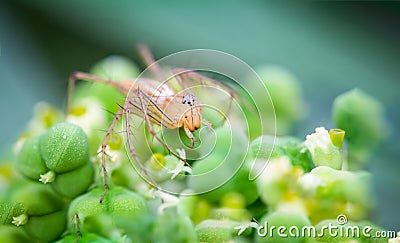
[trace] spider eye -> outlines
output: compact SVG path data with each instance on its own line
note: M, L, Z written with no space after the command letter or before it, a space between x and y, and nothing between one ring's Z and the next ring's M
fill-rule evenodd
M191 106L192 105L196 104L195 103L195 99L196 100L194 95L188 94L186 94L182 99L182 104L186 104L186 103Z

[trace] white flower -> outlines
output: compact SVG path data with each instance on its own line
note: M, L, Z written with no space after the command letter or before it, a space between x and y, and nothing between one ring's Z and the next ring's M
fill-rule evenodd
M277 205L276 211L288 212L293 213L298 212L303 213L307 214L307 210L305 205L305 201L301 198L296 198L296 199L288 201L283 201Z
M342 169L342 154L341 150L332 143L329 133L324 127L320 127L315 129L316 132L312 134L306 136L305 144L311 154L311 156L315 166L320 166L324 165L336 169Z
M180 160L179 160L175 168L175 169L168 171L169 174L172 174L171 179L171 180L175 178L178 174L182 172L186 172L190 174L192 173L192 169L188 166L186 166L184 161ZM184 149L179 149L175 150L177 151L181 159L186 160L186 154Z
M267 184L273 181L280 180L285 174L289 173L292 167L290 160L287 156L281 156L281 157L270 159L268 164L258 179L258 183L262 185ZM258 160L260 161L256 161L256 163L266 163L266 161L264 160Z
M328 131L323 127L320 127L315 129L316 133L311 134L306 136L306 140L305 143L307 147L312 154L314 154L316 148L320 148L323 150L327 150L332 145Z
M44 102L38 102L34 107L33 112L33 116L29 122L28 123L28 130L31 135L37 134L42 132L62 119L62 113L55 108L55 107L48 103Z
M91 133L92 133L94 129L103 128L106 124L106 117L103 110L102 106L96 99L90 98L83 98L79 100L79 105L75 105L71 108L67 117L65 121L73 123L81 127L89 137Z
M162 214L165 208L174 207L179 205L180 199L177 197L173 195L160 191L162 190L157 190L151 189L153 190L152 193L154 197L160 198L162 202L161 206L159 206L158 211L159 214Z
M40 177L39 181L43 183L44 184L50 183L54 181L56 176L55 172L51 171L48 171L48 172L42 175L40 175Z
M105 155L106 159L111 161L112 162L111 165L112 168L107 168L105 169L110 170L119 166L122 162L122 156L120 151L118 150L111 150L109 146L107 145L105 149ZM102 149L101 146L100 146L97 152L98 152L97 155L100 159L100 161L102 156L101 149ZM106 163L106 168L111 166L107 166L108 163Z
M185 166L184 162L180 161L179 161L175 169L167 172L170 174L172 174L171 179L172 180L181 172L188 172L190 174L192 173L192 169L188 166Z
M20 226L26 224L28 220L28 216L26 214L22 214L16 217L13 217L12 224L17 225L15 226Z
M313 174L309 173L307 173L305 174L299 178L298 182L302 189L313 194L315 193L317 187L323 184L321 179L317 176Z

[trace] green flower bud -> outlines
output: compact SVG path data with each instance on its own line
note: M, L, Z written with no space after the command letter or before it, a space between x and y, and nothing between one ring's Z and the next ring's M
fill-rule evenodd
M221 206L224 207L235 209L243 209L246 205L246 201L243 195L239 193L235 192L229 192L222 197L221 202Z
M256 180L258 190L261 200L273 208L277 209L284 202L295 202L294 198L295 199L299 196L297 190L297 182L299 178L303 175L303 171L300 167L296 167L292 166L288 157L284 156L277 158L271 159L262 173ZM263 160L259 160L255 163L266 163L268 162Z
M64 232L66 224L65 211L60 211L40 216L33 216L29 217L29 221L23 226L27 233L38 241L41 242L50 242L56 239Z
M68 212L68 219L75 219L75 215L78 214L82 226L86 231L96 233L110 237L120 237L119 233L115 236L119 227L121 227L129 231L133 224L132 221L137 222L141 222L148 213L148 209L146 201L139 195L123 188L113 186L106 195L104 201L100 205L99 200L103 192L104 188L96 188L89 192L77 198L71 202Z
M126 151L122 151L124 152L120 154L122 158L121 159L122 163L113 169L112 168L111 175L111 179L113 184L117 186L122 186L129 189L135 189L140 185L147 182L144 182L142 178L132 166L128 161L130 160L127 157Z
M96 234L92 233L84 233L80 239L79 243L80 242L88 242L105 243L110 243L110 240L102 237ZM66 236L60 240L55 242L56 243L69 243L76 242L78 236L76 235L68 235Z
M89 144L87 136L81 128L71 123L59 123L50 128L47 132L41 135L39 143L40 151L42 157L48 169L49 169L57 173L62 173L70 171L81 166L89 160Z
M21 227L9 226L5 226L1 225L0 228L0 242L7 242L11 243L16 242L14 243L21 242L32 242L32 240Z
M183 195L180 195L179 198L178 213L183 214L181 215L193 216L196 204L199 202L199 197L197 196L189 195L193 192L190 190L185 190L181 193L183 193Z
M64 207L64 203L62 201L48 186L38 183L29 183L22 185L22 187L13 192L13 195L11 195L11 201L23 205L25 213L30 216L40 216L52 213L60 210ZM19 216L18 214L13 216Z
M101 213L106 211L106 206L107 199L103 203L99 203L99 200L103 193L104 188L95 188L87 193L80 196L76 198L70 203L68 213L68 218L72 220L75 219L75 215L77 214L82 222L84 221L86 217L100 215ZM108 200L108 193L106 196Z
M223 166L224 157L217 153L214 153L203 159L198 161L193 165L192 170L192 175L188 178L188 182L189 188L193 189L196 192L202 193L203 192L208 192L202 195L207 199L213 201L217 201L225 194L233 190L233 183L229 183L229 179L234 175L234 171L231 170Z
M65 212L63 211L64 205L63 201L47 186L39 183L30 183L24 183L16 187L11 193L8 199L8 201L12 203L5 204L6 214L4 216L2 211L2 221L5 220L5 223L12 223L17 226L23 227L30 237L30 238L40 242L48 242L58 238L65 229Z
M238 224L237 222L229 220L215 220L209 219L201 222L195 227L196 232L199 242L227 242L232 240L234 235L237 233L235 228Z
M136 64L126 57L114 55L105 58L97 63L91 68L90 73L91 73L97 76L115 81L125 81L129 79L134 79L139 75L140 71Z
M39 147L39 136L35 136L28 139L24 144L22 148L19 153L16 165L17 170L22 174L27 177L34 180L39 180L41 174L45 174L48 170L44 162L41 157Z
M359 203L363 205L367 205L372 206L373 200L371 195L372 179L372 175L370 172L364 171L360 171L358 172L354 172L352 176L349 180L346 180L343 186L343 190L346 198L350 201Z
M113 240L117 242L120 242L122 238L122 232L119 228L112 219L109 215L105 213L101 213L101 214L89 216L85 217L84 220L80 220L81 224L81 231L84 231L85 235L88 232L103 236L103 237L107 237L109 240ZM78 230L77 229L73 229L72 233L73 232Z
M262 159L267 160L271 158L275 158L283 156L289 157L292 165L297 165L302 167L306 171L310 171L312 164L306 151L306 148L303 142L296 138L287 136L277 137L270 135L263 135L256 138L250 143L250 147L248 157L248 163L252 162L252 159Z
M211 154L204 158L195 162L192 169L192 174L188 179L188 184L190 188L199 193L210 192L204 195L210 200L218 200L226 193L232 190L234 186L232 179L234 175L238 172L244 161L244 156L248 149L248 139L244 133L239 129L238 129L233 132L232 128L225 126L215 129L216 141L214 149Z
M231 192L241 196L241 198L245 200L244 201L245 205L249 205L256 201L258 197L258 192L257 185L255 180L250 180L249 177L250 173L250 169L245 165L243 165L227 184L232 183L234 188ZM230 207L232 207L235 201L235 205L237 203L236 207L239 207L241 205L239 197L235 199L231 198L230 201ZM224 194L224 198L226 196L230 197L229 195L233 195L228 192L228 195Z
M326 166L320 166L313 169L310 173L306 174L299 180L299 184L310 197L308 208L309 214L313 222L320 222L322 219L335 217L340 214L345 213L350 219L357 220L365 218L373 203L370 192L370 174L362 171L356 173L347 171L336 170Z
M160 215L156 219L154 223L154 227L152 231L152 242L166 242L164 243L173 242L197 242L197 236L192 222L187 216L178 214L174 212L166 210Z
M94 169L92 164L89 160L85 165L68 172L60 174L58 174L55 180L51 185L54 190L59 194L66 197L73 198L81 194L86 191L93 182L94 174Z
M199 200L194 206L192 217L193 222L196 224L208 218L209 218L212 207L212 206L208 201L203 199L204 200Z
M328 132L324 127L316 128L316 133L310 134L312 135L307 135L305 143L311 154L312 159L316 167L317 166L329 166L335 169L342 169L342 164L343 158L341 149L334 145L331 140L331 137Z
M305 214L301 213L287 212L278 211L265 215L259 222L259 226L262 226L258 230L257 234L255 234L255 241L258 242L303 242L304 238L292 236L288 233L291 227L299 230L299 235L301 235L301 231L304 226L310 226L311 224L308 218ZM287 237L283 237L279 235L277 231L279 227L285 227L286 230L280 233L287 235ZM296 233L295 230L290 232Z
M281 135L289 133L293 125L298 121L304 118L307 112L306 106L302 96L301 88L299 82L295 76L283 68L276 66L262 66L256 69L256 71L267 88L272 101L274 110L270 110L270 114L276 114L276 124L277 134ZM274 124L273 120L270 121L266 120L264 130L268 133L274 133L274 131L269 124ZM266 95L264 90L260 90L260 93L251 94L256 99L265 99Z
M0 225L12 224L16 225L14 223L14 218L19 216L25 214L25 208L23 204L21 203L9 202L5 201L7 202L1 202L0 205Z
M134 218L141 216L139 215L148 212L147 204L143 197L138 194L128 190L121 187L114 187L109 190L108 194L109 200L106 199L107 207L107 212L112 216L116 218L121 217L127 217L131 219L136 219Z
M278 149L275 149L276 137L271 135L263 135L258 137L251 141L249 149L249 157L252 158L264 159L268 159L272 157L278 157L284 154L282 150Z
M241 209L223 208L216 208L211 211L211 218L216 219L228 219L233 220L239 222L246 221L250 221L252 217L249 212L245 209Z
M388 134L388 127L384 117L384 107L378 100L358 89L354 89L338 96L335 100L333 105L332 112L333 119L337 127L346 131L346 136L348 144L350 168L354 163L364 161L365 159L372 151Z

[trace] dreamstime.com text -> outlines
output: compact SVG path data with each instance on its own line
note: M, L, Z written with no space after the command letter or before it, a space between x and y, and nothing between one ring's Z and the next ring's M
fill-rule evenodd
M238 235L242 234L244 230L250 227L257 229L257 235L261 237L267 237L271 238L275 236L283 238L321 238L327 236L331 238L396 238L396 231L384 231L374 230L373 226L364 225L366 226L351 225L347 225L347 217L342 214L337 217L337 224L330 223L321 227L317 229L315 226L305 226L301 227L295 226L285 227L287 226L280 226L268 225L268 222L264 222L264 224L259 225L258 223L252 222L248 224L235 227L235 229L239 229Z

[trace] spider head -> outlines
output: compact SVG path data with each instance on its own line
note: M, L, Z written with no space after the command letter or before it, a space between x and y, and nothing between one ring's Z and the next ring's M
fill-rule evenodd
M186 127L192 132L200 128L202 119L202 106L196 104L196 97L193 95L189 94L185 94L182 99L182 104L186 104L190 106L189 108L184 114L181 121L185 127Z

